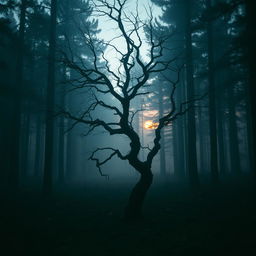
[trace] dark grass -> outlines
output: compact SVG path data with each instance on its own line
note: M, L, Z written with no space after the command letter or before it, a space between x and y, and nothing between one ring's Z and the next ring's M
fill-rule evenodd
M15 203L2 196L1 227L2 243L0 255L33 255L37 256L60 255L76 256L81 255L99 255L103 256L128 255L138 256L147 255L161 256L178 255L215 255L256 255L256 219L255 194L252 183L247 179L236 179L231 182L224 182L218 186L202 185L199 190L191 190L188 185L183 182L177 182L155 183L149 193L145 203L143 220L134 222L124 222L122 215L132 184L124 184L120 182L102 182L88 185L58 186L55 191L53 200L47 202L43 200L38 190L31 188L24 189L18 196L18 201Z

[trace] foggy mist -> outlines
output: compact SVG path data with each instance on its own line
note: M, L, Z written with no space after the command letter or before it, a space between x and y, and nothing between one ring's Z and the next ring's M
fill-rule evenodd
M255 1L250 0L0 0L0 165L1 226L4 243L3 251L7 255L104 255L108 256L123 255L253 255L255 251L256 210L255 206L256 158L256 77Z

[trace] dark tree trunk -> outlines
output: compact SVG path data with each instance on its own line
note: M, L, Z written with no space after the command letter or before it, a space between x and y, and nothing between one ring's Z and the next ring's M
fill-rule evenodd
M58 178L61 183L66 181L71 178L72 174L72 159L73 149L72 145L73 137L72 130L67 134L65 136L64 126L70 127L72 124L71 120L68 120L66 124L64 117L60 117L59 141L59 156L58 160L59 160ZM69 38L73 32L71 27L71 23L72 15L70 15L72 11L71 8L71 0L67 0L62 3L62 9L65 10L64 15L65 24L64 25L64 30L67 34L64 34L65 41L64 44L66 47L70 47L70 42ZM67 93L63 86L60 93L60 104L63 109L66 109L66 107L71 108L73 103L71 101L71 95ZM63 65L63 81L66 81L67 77L67 67ZM70 71L70 78L72 81L74 73L72 69Z
M175 121L173 125L173 134L174 154L174 175L181 178L185 176L186 165L184 157L185 152L184 147L184 142L183 125L184 121L182 117L180 119L176 120Z
M240 157L239 148L238 133L238 129L236 119L236 111L234 99L234 90L231 86L228 89L228 108L229 114L228 118L229 124L229 140L230 154L231 172L235 174L236 174L240 173L241 169L240 168Z
M22 93L23 83L23 76L24 56L24 52L25 30L25 22L26 14L27 0L22 0L21 4L20 13L19 41L19 46L16 65L16 90L14 100L14 112L12 116L12 134L10 146L10 158L11 156L10 162L8 178L8 182L9 186L12 190L17 190L19 185L20 165L20 138L21 116Z
M67 133L66 140L66 150L65 154L66 158L66 164L65 181L67 181L71 182L74 177L75 177L76 171L77 162L76 161L78 145L77 142L77 137L75 129L73 129ZM73 105L74 106L75 103L71 94L69 94L68 97L68 105L71 110ZM73 124L72 120L68 119L67 125L67 129L68 128L72 127Z
M64 117L60 117L59 122L59 141L58 160L59 164L58 165L58 179L60 183L62 183L64 182L65 168L65 163L64 165L65 159L64 160L65 150L65 137L64 128L65 122ZM65 92L63 91L62 90L61 95L60 103L64 110L65 106Z
M146 170L141 171L139 182L136 184L131 193L129 199L127 206L125 210L125 219L128 220L132 220L141 219L142 217L142 208L145 198L146 194L148 191L152 183L153 179L153 175L150 169Z
M179 145L178 136L178 126L177 121L173 123L173 156L174 160L173 158L174 164L174 172L175 176L179 176L180 166L179 155L179 151L177 150Z
M215 81L215 74L214 59L213 34L213 30L212 21L208 21L207 24L207 30L208 52L208 72L209 94L209 116L210 144L210 166L211 170L212 180L214 183L218 182L218 177L219 173L218 168L218 162L217 141L217 137L216 114L216 104ZM207 8L210 9L212 5L211 0L207 0Z
M246 88L246 134L247 142L248 158L249 162L248 162L247 166L249 169L249 170L253 171L254 167L254 153L253 142L252 133L253 135L252 127L252 123L251 116L252 118L250 103L250 94L248 86ZM256 176L255 177L256 179Z
M25 179L28 175L29 161L29 157L30 141L30 129L31 115L29 112L29 102L27 102L28 106L27 109L27 113L24 114L23 135L24 134L22 137L23 137L23 141L22 146L23 150L22 151L22 162L21 160L22 166L22 175Z
M165 178L166 176L166 166L165 149L165 139L164 128L162 131L161 141L160 158L160 174L162 178ZM163 93L163 89L160 83L159 86L159 116L162 117L163 117L164 113Z
M246 0L247 22L247 32L248 52L249 74L249 106L251 117L251 123L249 124L251 127L250 132L251 130L251 140L247 141L249 142L249 147L252 151L252 158L251 156L252 161L251 165L256 179L256 162L255 164L256 158L256 119L255 115L256 111L256 71L255 73L256 67L256 46L255 48L256 42L256 28L255 30L256 17L255 12L256 14L256 7L255 0Z
M70 131L67 135L67 141L66 160L66 179L70 181L73 175L71 174L74 174L73 169L73 163L72 159L73 151L73 136L74 138L72 131ZM71 125L71 121L69 119L68 121L68 127L72 126Z
M222 174L222 175L226 173L225 154L224 145L224 130L223 132L224 127L224 123L223 112L224 108L222 102L222 95L221 92L218 98L217 119L217 130L218 142L219 168L220 174Z
M55 85L55 63L56 41L56 33L57 11L57 0L51 0L51 14L50 29L49 52L48 74L47 97L47 113L46 118L45 151L45 161L43 181L43 192L45 196L50 196L52 192L53 160L53 150L54 128L54 124L53 115L54 107Z
M160 153L160 174L162 178L165 178L166 176L166 164L165 149L165 144L164 129L162 132L161 146Z
M175 121L173 125L173 131L174 151L174 172L175 176L180 177L184 177L186 168L185 160L184 137L184 121L185 121L183 117L181 117L176 120ZM179 105L182 101L183 96L182 98L183 89L181 86L177 91L176 96L176 101Z
M199 127L198 131L199 147L199 151L200 159L199 157L200 172L205 172L205 148L205 137L204 133L205 129L204 124L204 117L203 119L204 113L202 108L198 108L197 112L198 116L198 123L200 124Z
M197 164L196 136L195 114L195 110L192 104L189 104L190 109L187 115L187 149L188 173L190 181L192 185L197 185L199 182ZM191 0L187 0L185 6L186 28L185 38L186 44L186 77L187 85L186 83L187 93L187 99L191 101L194 97L194 80L193 76L194 72L193 66L192 47L191 14Z
M42 127L43 126L41 114L42 113L38 113L36 117L36 128L35 149L35 153L34 172L34 176L36 177L40 177L42 172L42 165L43 153L44 145L42 141L43 130Z

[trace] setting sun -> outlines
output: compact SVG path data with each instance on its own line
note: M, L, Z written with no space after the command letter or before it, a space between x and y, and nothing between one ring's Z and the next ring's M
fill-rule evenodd
M157 128L159 124L159 123L156 122L155 124L153 121L149 120L147 121L145 121L144 124L144 128L148 130L154 129L158 129Z

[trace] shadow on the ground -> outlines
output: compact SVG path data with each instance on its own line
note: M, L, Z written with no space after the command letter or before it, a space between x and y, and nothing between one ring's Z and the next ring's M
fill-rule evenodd
M58 188L55 194L55 199L50 202L44 203L40 198L40 194L33 190L22 192L16 205L9 201L3 202L1 222L2 241L6 252L0 255L13 255L56 256L60 255L75 256L81 255L104 256L141 256L202 255L206 256L233 255L256 255L256 215L255 198L252 190L248 185L227 184L211 189L206 186L195 192L191 190L184 184L154 184L148 195L144 209L145 218L141 222L127 223L122 220L122 213L132 184L111 184L106 183L72 187Z

